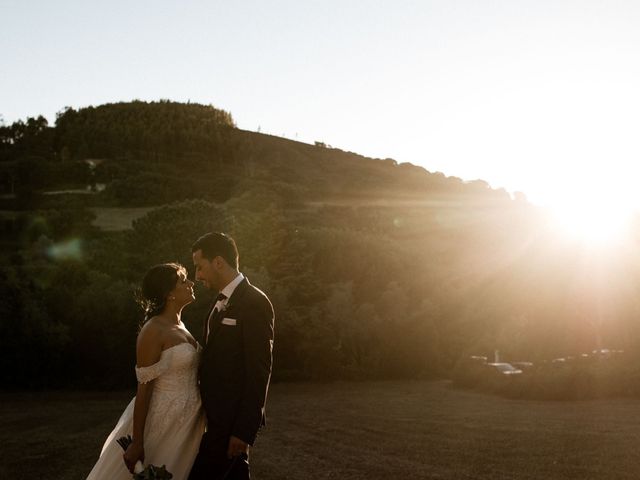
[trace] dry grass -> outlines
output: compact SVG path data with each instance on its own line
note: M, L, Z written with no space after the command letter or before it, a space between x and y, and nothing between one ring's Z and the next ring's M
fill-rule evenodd
M97 215L92 225L104 231L119 231L131 229L133 221L145 215L150 211L153 210L153 207L127 208L116 208L96 207L91 210Z
M270 393L268 427L260 436L252 453L253 477L260 480L289 479L498 479L634 479L640 475L640 455L637 444L640 437L639 400L605 400L574 402L538 402L507 399L453 389L446 383L410 382L370 382L366 383L300 384L275 384ZM3 446L0 477L15 480L31 478L84 479L97 455L103 441L132 395L125 393L106 393L3 394L0 415L0 440Z
M3 447L0 463L0 478L14 480L39 478L67 480L85 478L99 453L102 444L132 395L128 393L101 393L41 392L40 393L10 394L0 394L0 443Z

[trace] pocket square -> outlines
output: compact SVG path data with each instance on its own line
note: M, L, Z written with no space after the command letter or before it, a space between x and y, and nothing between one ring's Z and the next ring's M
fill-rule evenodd
M236 319L230 318L224 318L221 323L221 324L231 326L236 326L237 322Z

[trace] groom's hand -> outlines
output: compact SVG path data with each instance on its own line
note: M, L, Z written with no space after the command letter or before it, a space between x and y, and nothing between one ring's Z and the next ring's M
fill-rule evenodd
M244 453L248 455L249 445L239 438L231 435L229 443L227 454L228 458L231 459Z

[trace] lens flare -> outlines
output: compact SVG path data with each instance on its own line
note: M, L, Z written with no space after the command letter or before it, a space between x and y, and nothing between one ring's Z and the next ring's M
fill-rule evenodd
M82 260L83 257L82 242L79 238L76 238L54 244L48 247L46 252L49 259L56 261L73 260Z

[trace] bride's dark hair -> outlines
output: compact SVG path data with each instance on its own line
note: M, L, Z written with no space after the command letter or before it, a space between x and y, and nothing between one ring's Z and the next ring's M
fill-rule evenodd
M137 301L145 313L144 321L146 321L162 312L165 308L169 292L175 288L178 281L180 272L186 275L186 268L178 263L166 263L153 266L148 270L143 279L141 288L136 293Z

